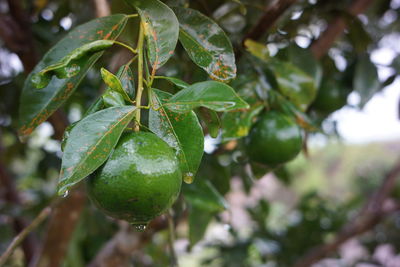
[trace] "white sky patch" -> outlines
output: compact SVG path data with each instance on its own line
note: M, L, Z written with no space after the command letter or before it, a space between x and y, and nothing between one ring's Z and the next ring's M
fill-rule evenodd
M346 142L353 143L360 143L400 139L400 122L397 116L398 112L398 102L400 98L400 82L398 78L392 85L388 87L380 93L376 94L366 105L363 110L360 111L354 108L346 107L332 114L332 118L336 119L338 123L337 127L340 134Z
M349 107L345 107L331 115L337 122L338 131L345 141L351 143L361 143L392 140L400 140L400 121L398 117L398 108L400 97L400 79L395 79L397 80L381 92L376 94L365 106L362 110ZM391 69L380 65L389 65L397 54L391 48L384 47L371 52L371 60L378 65L378 73L381 80L382 81L389 77L392 73ZM356 105L359 103L359 95L352 93L348 99L349 104Z

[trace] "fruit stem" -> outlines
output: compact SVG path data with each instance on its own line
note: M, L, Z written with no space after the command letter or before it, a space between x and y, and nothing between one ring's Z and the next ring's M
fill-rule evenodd
M142 94L143 90L143 51L144 35L143 26L141 22L140 24L139 37L136 51L138 52L138 84L136 98L136 104L137 108L135 118L137 122L134 129L137 133L140 129L140 122L141 110L140 110Z

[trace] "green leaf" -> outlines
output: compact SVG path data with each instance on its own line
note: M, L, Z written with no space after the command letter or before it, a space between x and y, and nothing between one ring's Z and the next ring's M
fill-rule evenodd
M225 113L222 118L223 131L222 132L222 138L223 142L247 136L253 123L253 118L261 112L264 107L260 104L250 108L247 112L233 112Z
M192 61L207 72L212 79L224 82L228 82L236 77L236 68L234 55L231 42L222 29L212 20L196 10L180 7L175 7L173 9L178 18L180 27L179 35L179 39Z
M93 55L87 60L81 63L79 73L73 77L65 79L60 79L53 77L48 85L41 90L36 90L31 82L31 77L47 66L58 62L67 54L75 49L95 40L112 40L116 39L123 29L127 20L127 16L119 14L95 19L76 28L60 41L51 49L50 49L28 77L25 82L20 102L19 111L20 116L19 123L19 136L25 137L33 132L36 127L43 122L71 96L88 70L99 58L103 52L99 52Z
M106 83L110 90L117 92L127 101L130 102L130 98L127 93L123 88L123 86L119 78L104 68L101 68L101 75L104 82Z
M99 96L89 107L84 114L83 117L85 117L98 111L104 108L104 104L102 96Z
M164 76L155 76L155 79L164 79L170 82L180 89L185 89L190 86L189 84L184 81L181 80L177 78Z
M310 49L305 49L300 47L294 43L288 46L288 60L292 63L298 68L309 75L309 76L313 78L315 83L315 87L318 88L321 82L322 78L323 70L321 66L312 53Z
M168 60L172 55L176 46L179 34L179 23L173 11L165 4L157 0L126 0L126 2L137 9L144 27L144 32L146 39L150 63L154 71L159 68L168 61Z
M379 79L376 66L372 63L370 59L368 54L365 54L358 59L355 70L353 81L353 85L354 91L358 92L360 96L360 101L359 105L361 108L371 99L373 95L381 89L381 85Z
M177 156L179 160L184 179L184 181L188 183L192 182L200 164L204 151L204 137L202 129L196 115L193 111L188 113L182 114L175 113L162 106L171 96L171 94L155 89L151 89L151 103L155 109L150 109L149 114L149 126L150 130L176 150Z
M124 97L119 92L111 90L107 90L102 96L103 102L106 107L113 107L124 106L125 104Z
M221 127L221 121L217 113L214 111L204 108L200 108L198 112L198 114L202 120L207 126L208 132L212 138L217 138L219 131Z
M135 89L134 76L130 67L129 64L124 64L126 65L122 65L117 72L116 76L118 77L122 85L122 87L128 95L130 99L134 99L135 97Z
M189 238L190 246L192 247L198 242L203 239L205 233L209 224L214 216L214 213L206 212L204 210L196 208L197 207L191 207L189 210L189 217L188 221L189 227Z
M295 119L296 122L299 126L308 131L318 131L322 132L315 122L310 119L308 115L297 108L293 103L289 101L278 92L273 90L272 90L270 91L269 92L269 102L272 108L280 111Z
M289 100L303 111L305 111L310 104L315 99L317 91L314 80L307 74L292 64L288 62L277 61L275 59L270 66L274 72L276 77L277 82L279 87L279 91L289 99Z
M202 161L197 175L198 179L204 179L210 181L217 191L222 195L224 195L228 193L230 189L231 178L232 176L230 169L231 166L222 166L220 162L219 157L223 158L227 155L221 155L205 154L202 159Z
M123 131L134 116L135 106L124 106L122 107L114 107L102 110L90 115L79 121L71 131L67 141L62 159L62 163L58 188L58 194L62 195L71 187L86 177L94 171L106 161L110 153L117 143Z
M251 53L253 55L257 57L262 60L267 60L269 57L269 51L266 45L263 44L250 39L246 39L244 43L244 45L247 51Z
M166 103L164 105L174 112L183 113L187 112L195 108L202 106L218 112L223 111L229 111L237 109L245 109L249 107L247 103L239 97L231 87L223 83L214 81L207 81L196 83L181 91L176 94Z
M187 185L182 185L183 194L185 198L192 206L205 211L212 212L219 212L224 210L228 208L228 204L223 197L208 180L201 179L197 179L193 184Z
M81 69L81 65L89 59L92 55L96 53L104 50L112 46L114 42L110 40L97 40L92 42L85 44L77 48L61 59L60 61L45 68L31 77L32 84L39 89L46 87L49 83L53 75L60 79L70 78L74 76L79 73Z
M258 100L256 95L257 91L262 91L262 83L256 78L256 80L250 80L238 85L236 88L239 88L238 93L245 101L249 103L250 107L249 109L244 111L230 112L224 113L222 117L222 140L223 142L247 136L252 125L254 117L261 112L264 107L263 102ZM261 94L261 92L257 92Z

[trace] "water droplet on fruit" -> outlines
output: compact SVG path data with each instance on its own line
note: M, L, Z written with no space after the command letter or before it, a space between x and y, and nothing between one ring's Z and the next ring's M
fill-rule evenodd
M145 224L137 224L133 223L132 225L136 231L140 232L144 232L146 229L147 225Z
M65 192L62 196L64 198L68 196L69 192L68 190L66 191Z
M193 183L194 179L194 177L193 173L189 172L188 172L184 174L183 177L183 181L188 184L189 184Z

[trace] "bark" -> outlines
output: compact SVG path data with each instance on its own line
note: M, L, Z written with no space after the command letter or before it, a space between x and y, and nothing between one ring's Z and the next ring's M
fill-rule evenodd
M41 249L40 257L37 260L33 266L38 266L43 267L47 266L51 267L56 266L61 266L69 245L72 235L79 220L80 215L85 203L86 197L82 187L78 187L70 192L67 198L59 202L57 206L55 206L51 215L43 245Z

